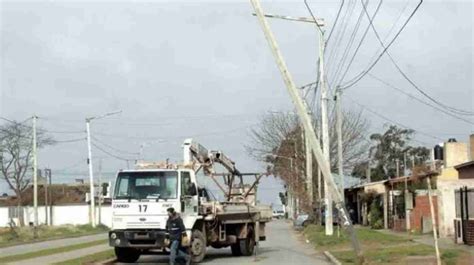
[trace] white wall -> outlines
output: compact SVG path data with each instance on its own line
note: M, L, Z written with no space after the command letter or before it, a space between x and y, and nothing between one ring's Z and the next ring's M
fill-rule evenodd
M62 225L69 224L76 225L89 224L89 205L62 205L60 206L53 206L53 225ZM111 205L102 206L102 213L101 220L103 224L110 227L112 218L111 213L112 215ZM30 222L34 222L34 208L30 206L23 207L24 220L26 225ZM8 217L8 207L0 207L0 227L7 227L9 222ZM46 220L46 214L44 206L38 206L38 218L39 224L45 224ZM96 214L96 220L98 220L99 212L97 207Z
M437 189L440 195L438 198L439 220L439 231L440 237L450 237L454 236L454 219L456 218L455 209L455 191L461 187L468 186L466 187L474 188L474 179L461 179L457 180L437 180Z
M8 207L1 207L0 210L0 227L7 227L9 222L8 215Z

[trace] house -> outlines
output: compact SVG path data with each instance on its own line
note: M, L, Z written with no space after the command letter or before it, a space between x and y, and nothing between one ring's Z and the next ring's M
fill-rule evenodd
M345 201L352 219L353 223L357 224L368 225L369 223L368 217L370 210L370 208L373 203L381 208L383 213L383 227L388 229L388 198L387 196L388 192L386 184L387 180L382 181L373 182L356 185L352 187L345 189Z
M426 178L431 178L433 184L432 196L432 200L434 208L434 216L438 221L438 205L437 200L438 196L436 190L436 172L429 172L423 174L411 176L406 176L392 179L387 182L388 189L389 205L388 220L389 218L389 228L390 228L396 231L411 231L425 233L431 232L433 228Z
M455 195L457 190L464 187L470 188L474 188L474 177L469 173L472 169L471 166L474 153L474 135L470 135L470 153L466 143L451 141L444 143L443 150L443 165L439 171L436 183L439 196L438 199L438 204L440 209L439 224L439 231L440 237L451 237L455 236L456 202Z

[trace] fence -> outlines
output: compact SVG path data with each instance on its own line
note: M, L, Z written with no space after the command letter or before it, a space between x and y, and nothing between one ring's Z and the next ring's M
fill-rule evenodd
M456 232L456 241L462 240L463 243L470 245L474 245L474 189L465 187L455 191L455 205L456 217L458 221L455 220Z

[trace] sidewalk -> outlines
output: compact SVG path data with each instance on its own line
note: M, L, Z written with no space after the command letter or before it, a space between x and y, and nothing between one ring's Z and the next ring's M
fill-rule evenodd
M422 244L429 245L434 247L435 245L434 239L432 233L428 234L418 235L412 235L414 234L409 235L404 232L398 232L387 229L381 230L376 230L382 233L403 237L413 240L415 242ZM438 238L438 244L440 249L457 249L462 250L474 255L474 246L470 246L463 244L456 244L452 238Z
M62 247L77 244L95 241L103 239L107 239L107 233L102 233L98 234L78 237L77 237L44 241L33 243L24 244L12 246L8 247L0 248L0 258L2 257L16 255L31 252L42 251L40 250Z

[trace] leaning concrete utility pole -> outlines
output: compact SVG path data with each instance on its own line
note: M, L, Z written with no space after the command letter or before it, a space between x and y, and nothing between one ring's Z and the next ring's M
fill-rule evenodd
M33 162L33 194L34 216L34 237L37 238L38 234L37 235L38 217L38 174L37 153L37 136L36 127L37 117L35 114L33 117L33 124L32 128L33 140L32 152Z
M330 151L329 134L328 109L328 105L329 99L328 92L325 80L324 63L324 50L325 46L324 31L320 29L319 33L320 37L319 44L320 63L319 67L320 71L320 76L321 100L321 127L322 135L323 153L325 157L326 161L330 161L330 156L329 149ZM324 176L324 181L325 207L325 235L333 235L333 203L332 198L330 194L327 180L327 176Z
M305 128L305 131L310 142L311 148L314 155L330 190L329 194L333 196L335 200L337 209L339 210L343 225L347 228L350 235L355 252L359 259L359 263L363 261L362 252L353 227L349 218L347 211L344 206L340 192L333 179L331 172L329 161L324 156L317 137L311 122L311 118L308 114L303 103L303 100L299 97L297 89L292 77L287 67L274 36L265 17L261 6L259 0L250 0L258 19L276 62L291 98L296 108L298 114Z

